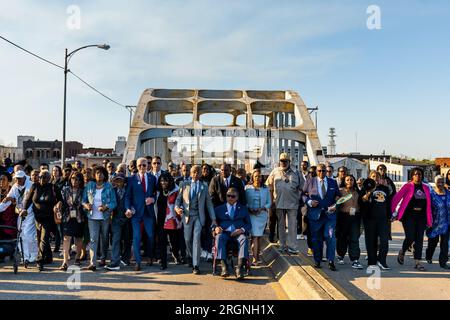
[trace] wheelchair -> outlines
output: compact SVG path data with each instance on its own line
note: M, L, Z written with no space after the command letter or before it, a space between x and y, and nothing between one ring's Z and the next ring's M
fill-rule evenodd
M24 261L24 267L27 268L28 266L23 256L23 247L21 235L21 228L23 221L26 217L22 217L20 224L18 228L12 226L0 225L0 234L2 230L14 230L17 234L15 238L5 239L0 239L0 258L4 258L9 256L9 259L13 261L13 270L14 274L18 274L18 268L21 261Z
M231 241L227 243L226 252L227 250L227 258L226 260L228 267L235 271L235 266L237 266L237 262L234 261L238 259L239 246L236 241ZM217 250L216 235L214 231L212 231L213 242L212 255L213 253L212 270L212 275L215 276L217 275ZM251 264L250 259L246 259L245 268L244 278L251 275ZM250 244L250 236L247 236L248 243Z

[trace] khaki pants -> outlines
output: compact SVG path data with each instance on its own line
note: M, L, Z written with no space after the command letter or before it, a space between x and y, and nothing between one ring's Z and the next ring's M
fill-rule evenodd
M276 213L278 218L278 230L279 234L280 246L282 248L287 246L292 249L297 249L296 241L297 231L297 209L276 209ZM288 232L286 237L286 235L286 215L288 222Z

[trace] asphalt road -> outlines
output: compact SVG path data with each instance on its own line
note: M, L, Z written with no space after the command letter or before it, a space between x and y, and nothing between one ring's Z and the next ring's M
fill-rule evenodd
M67 283L69 276L76 277L71 273L65 273L57 269L61 264L61 259L55 255L54 263L48 266L45 271L39 273L34 265L28 269L20 268L18 274L14 276L11 264L7 262L0 264L0 299L4 300L11 299L130 299L134 300L149 299L172 299L176 300L193 299L228 299L232 300L243 299L265 300L288 299L277 282L273 280L268 269L264 266L254 268L251 276L242 281L238 281L233 277L224 280L218 276L212 276L210 263L202 262L200 269L204 272L200 275L193 275L191 269L184 265L178 266L170 262L168 269L160 272L158 264L143 267L142 271L136 273L131 266L116 272L102 270L95 272L82 270L80 274L80 289L75 288L69 289ZM73 280L70 284L74 284Z
M338 271L333 272L328 269L326 263L323 263L323 267L320 271L333 280L333 282L339 286L354 298L368 300L374 299L379 300L390 300L439 299L446 300L450 299L450 272L440 268L437 260L439 253L439 245L433 258L433 264L430 265L423 261L426 271L422 272L414 269L414 262L411 253L407 253L405 260L405 264L402 266L397 263L397 256L398 252L401 247L404 237L402 225L398 222L393 222L393 240L389 244L389 251L387 263L392 270L386 271L381 271L379 278L375 279L373 274L366 274L367 261L365 260L366 254L363 234L360 239L361 257L360 261L365 268L361 270L352 269L348 256L345 257L345 265L339 265L335 263ZM306 251L306 241L298 240L303 258ZM424 243L423 260L425 257L425 250L427 246L427 240ZM307 260L312 264L312 258L308 257Z

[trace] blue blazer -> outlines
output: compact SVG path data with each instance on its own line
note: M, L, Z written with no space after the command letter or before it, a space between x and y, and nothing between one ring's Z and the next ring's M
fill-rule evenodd
M339 189L336 180L326 177L327 181L327 191L326 195L324 199L321 198L317 190L318 186L317 185L317 177L313 178L316 185L312 186L313 185L309 186L311 191L314 190L317 192L310 192L307 196L306 203L310 200L314 200L319 201L319 205L314 208L308 206L308 218L313 221L319 220L322 212L328 212L328 207L333 206L336 202L336 198L340 197ZM336 212L332 213L328 213L327 216L330 219L336 219ZM313 181L309 181L310 183Z
M237 229L244 228L245 234L249 234L251 231L251 223L250 216L248 210L246 206L239 203L236 204L236 211L233 219L232 220L228 214L226 214L227 208L226 202L225 204L219 206L215 208L215 212L217 224L224 230L228 229L232 224Z
M147 180L146 181L146 191L145 195L141 184L140 175L138 174L133 175L127 178L127 186L125 196L125 208L126 210L134 208L135 212L132 218L141 218L144 216L145 208L147 208L150 214L154 215L154 205L145 205L145 199L149 197L153 198L156 202L156 180L155 176L149 173L146 173Z

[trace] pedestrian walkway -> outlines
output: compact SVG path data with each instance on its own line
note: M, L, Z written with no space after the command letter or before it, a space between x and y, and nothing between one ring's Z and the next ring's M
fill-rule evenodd
M364 234L360 239L361 257L360 262L364 266L364 270L356 270L352 268L347 255L345 259L345 265L336 265L338 271L334 272L328 269L326 263L322 264L322 269L318 270L313 268L313 258L306 255L307 245L305 240L298 240L298 246L301 253L297 256L292 256L283 253L284 260L297 270L297 274L301 275L304 283L304 288L300 284L296 289L290 288L284 288L287 293L292 294L294 290L299 298L327 299L388 300L435 299L450 299L450 272L440 268L437 259L439 255L439 249L437 247L432 266L423 261L426 271L421 272L414 269L414 261L410 253L406 254L405 264L402 266L397 263L397 254L404 238L403 229L400 222L393 222L393 239L389 244L389 253L387 262L392 270L382 271L376 274L367 272L366 268L367 264L364 240ZM317 291L315 295L299 294L306 288L313 288ZM283 268L274 268L280 272L287 272L288 266ZM314 280L318 285L312 286L306 279ZM424 245L424 252L428 244L425 240ZM278 279L282 278L283 274L278 274ZM265 249L278 246L270 245ZM272 256L272 261L276 260ZM276 251L278 256L281 255Z

